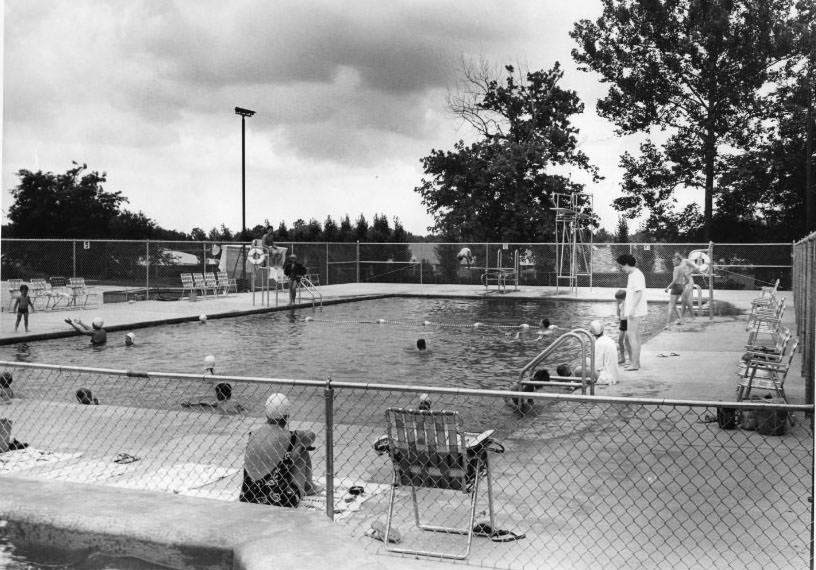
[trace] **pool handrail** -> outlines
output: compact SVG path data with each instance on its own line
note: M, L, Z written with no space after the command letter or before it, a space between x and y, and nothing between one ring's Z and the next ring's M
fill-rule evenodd
M312 297L312 305L315 306L315 301L319 302L321 308L323 299L321 293L308 277L304 275L300 280L299 284L301 289L305 289Z
M581 347L581 361L582 365L581 386L582 394L586 394L586 388L589 384L590 391L590 395L595 395L594 382L590 381L588 382L586 366L585 367L587 347L582 336L588 337L589 343L590 371L595 371L595 361L594 338L587 329L576 328L558 337L526 365L521 370L519 374L519 386L524 382L524 375L537 365L553 352L556 348L570 339L577 339ZM540 382L527 381L526 383L538 386L551 385L557 386L562 385L566 386L572 384L567 382Z

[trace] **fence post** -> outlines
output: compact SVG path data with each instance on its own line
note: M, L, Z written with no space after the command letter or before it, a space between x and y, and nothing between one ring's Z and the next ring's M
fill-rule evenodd
M72 274L73 272L72 277L76 278L77 276L76 265L77 267L76 246L76 240L72 240L72 250L73 248L72 255L72 261L73 265Z
M146 285L145 300L149 300L149 273L150 269L149 254L149 238L146 242L146 253L145 257L146 277Z
M360 284L360 244L359 240L357 240L356 245L356 282Z
M708 248L709 265L708 269L709 291L709 320L713 320L714 313L714 255L713 250L714 246L714 242L710 240Z
M814 389L813 384L816 373L816 356L814 348L813 336L816 325L816 301L812 298L816 290L816 269L814 262L816 258L816 243L814 234L811 234L810 238L805 247L806 261L806 280L803 297L805 298L806 308L804 328L806 332L805 339L806 348L804 352L807 367L805 387L805 399L808 404L814 404Z
M326 258L325 269L326 273L325 284L327 285L330 283L329 278L329 242L326 242Z
M334 390L331 384L331 377L329 376L326 381L326 386L324 390L325 412L326 452L326 471L325 475L326 487L326 515L332 522L334 519L334 463L333 440L333 406Z

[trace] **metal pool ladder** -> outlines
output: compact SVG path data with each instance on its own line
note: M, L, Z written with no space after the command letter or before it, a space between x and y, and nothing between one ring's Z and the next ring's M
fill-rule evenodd
M595 338L587 329L576 328L558 337L526 365L522 369L519 374L519 384L525 383L524 378L526 374L545 359L557 348L571 339L575 339L580 343L582 368L581 385L581 391L584 396L589 385L590 395L595 395L595 388L591 375L588 379L584 364L588 352L590 359L591 370L595 370ZM569 378L557 376L551 376L551 382L536 382L535 386L551 385L560 386L575 385ZM527 383L532 383L528 379Z
M308 277L304 276L300 280L300 289L304 290L310 294L312 298L312 301L313 307L317 301L322 308L322 295L317 288Z

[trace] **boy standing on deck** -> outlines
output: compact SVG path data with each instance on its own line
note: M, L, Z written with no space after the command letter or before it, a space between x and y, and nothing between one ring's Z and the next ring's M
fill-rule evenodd
M646 293L645 275L635 267L637 260L630 254L625 254L617 257L616 261L622 271L628 275L627 282L626 295L623 314L627 320L627 334L631 347L631 358L630 365L624 369L630 371L637 371L640 367L641 340L640 325L642 320L648 313Z
M625 364L627 355L631 363L631 345L627 336L627 328L628 322L623 313L626 295L625 289L618 289L615 294L616 304L616 312L619 320L618 349L618 364Z
M27 285L21 284L19 289L20 293L15 302L15 309L17 316L15 326L15 332L17 332L21 319L24 319L25 332L29 332L28 323L28 308L30 307L33 313L34 309L34 305L28 294L29 289Z

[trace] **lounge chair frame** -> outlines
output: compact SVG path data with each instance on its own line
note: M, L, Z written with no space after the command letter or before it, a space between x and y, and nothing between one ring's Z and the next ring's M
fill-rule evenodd
M491 528L495 528L492 486L487 447L472 448L467 445L459 413L452 411L436 411L390 408L385 412L389 441L389 453L393 468L393 478L384 541L386 549L393 552L464 561L470 553L480 481L482 476L486 477L490 523ZM393 546L390 539L397 488L401 486L410 486L416 527L426 531L467 535L466 549L462 552L447 552L411 549ZM470 496L470 507L468 525L462 529L422 523L417 498L417 487L458 491Z

